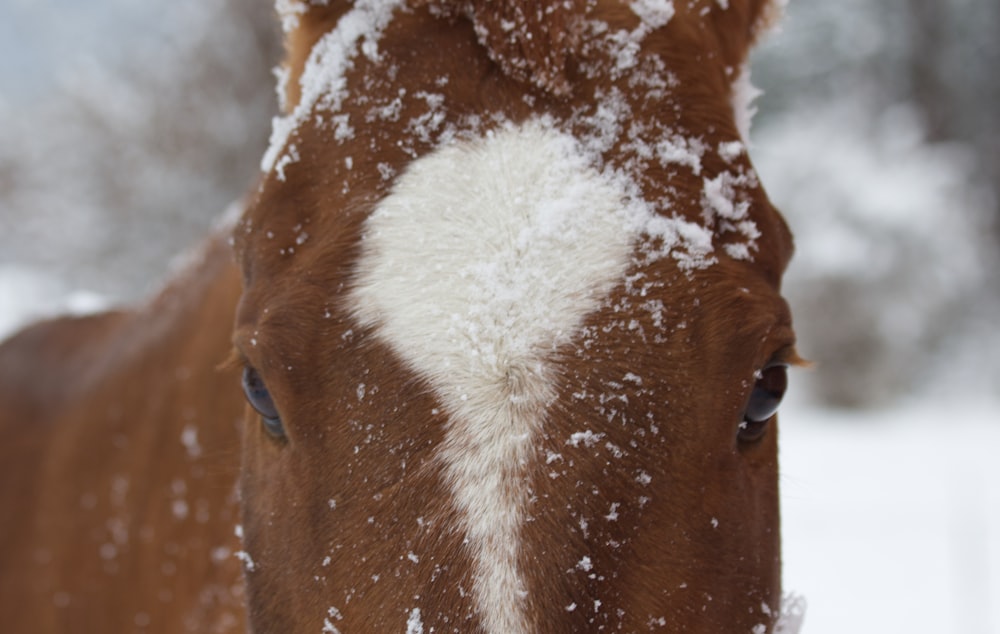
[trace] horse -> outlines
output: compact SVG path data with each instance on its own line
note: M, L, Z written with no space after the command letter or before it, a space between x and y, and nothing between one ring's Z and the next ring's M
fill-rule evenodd
M747 156L747 52L781 9L774 0L354 0L278 1L287 56L278 77L281 102L259 178L236 217L209 237L198 258L156 297L139 307L33 325L0 346L1 430L0 614L8 631L399 632L791 632L799 617L782 611L776 412L787 387L787 368L800 362L780 280L793 251L791 232L769 201Z

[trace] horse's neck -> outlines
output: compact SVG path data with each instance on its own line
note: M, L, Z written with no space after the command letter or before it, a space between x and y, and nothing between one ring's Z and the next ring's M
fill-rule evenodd
M239 421L243 404L235 375L215 370L226 357L234 307L239 293L238 277L224 241L216 238L206 247L200 260L177 278L152 302L135 312L117 312L80 319L57 320L30 328L0 349L0 395L7 401L0 425L8 439L1 464L17 473L17 486L0 486L0 500L5 511L24 517L0 547L0 565L24 570L39 566L38 581L28 602L48 593L58 609L52 612L55 628L64 619L74 619L103 631L116 631L136 624L105 620L133 614L161 623L196 623L204 632L219 615L220 603L231 602L226 613L241 614L227 589L239 583L239 570L231 555L239 547L232 534L238 518L234 487L239 461ZM94 584L118 588L99 596L136 604L125 606L82 606ZM0 604L18 600L19 591L3 580ZM221 588L200 598L206 586L193 587L184 578L205 579ZM169 605L197 605L196 613L169 614ZM21 368L20 386L7 382L21 362L30 364L30 373Z

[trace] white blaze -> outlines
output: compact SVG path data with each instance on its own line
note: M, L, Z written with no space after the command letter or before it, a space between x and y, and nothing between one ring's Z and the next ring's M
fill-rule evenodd
M621 188L591 167L574 138L536 120L520 126L508 125L480 139L444 146L411 164L367 221L353 298L357 318L363 325L375 327L377 335L432 386L450 416L440 457L445 466L456 509L461 513L474 566L474 595L487 632L509 634L527 633L525 584L519 565L519 539L528 493L525 475L535 436L544 423L547 407L554 397L553 354L559 346L571 340L588 314L597 309L626 272L634 234L628 230Z

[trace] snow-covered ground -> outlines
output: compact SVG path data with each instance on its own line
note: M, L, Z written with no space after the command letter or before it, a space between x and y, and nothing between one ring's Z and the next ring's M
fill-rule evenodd
M915 402L876 412L835 412L796 404L782 411L781 444L785 589L804 596L808 603L803 632L807 634L871 633L876 634L994 634L1000 631L1000 478L998 401L970 402L969 395L955 394L953 399Z

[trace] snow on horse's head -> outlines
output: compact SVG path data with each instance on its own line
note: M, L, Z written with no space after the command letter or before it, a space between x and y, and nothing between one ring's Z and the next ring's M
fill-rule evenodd
M234 341L242 363L249 408L240 480L249 618L254 631L547 632L592 631L762 632L774 630L781 598L775 412L784 391L786 367L797 360L789 312L778 286L793 247L789 230L767 199L746 154L746 51L777 8L768 0L360 1L279 1L289 49L283 75L284 114L276 119L261 186L233 234L244 281Z

